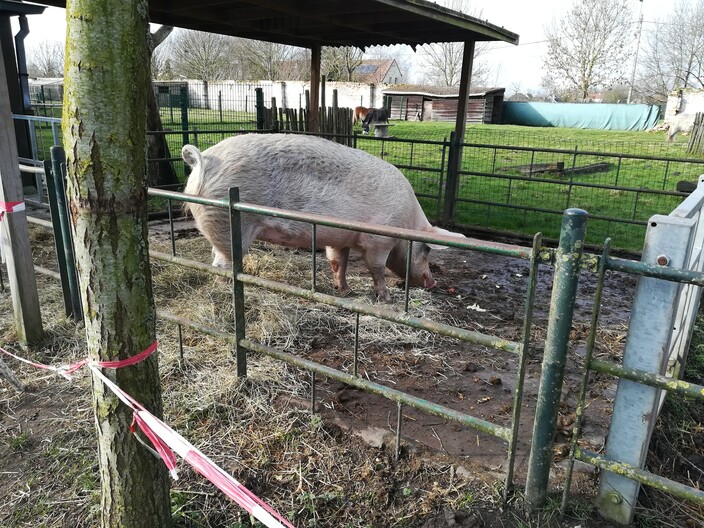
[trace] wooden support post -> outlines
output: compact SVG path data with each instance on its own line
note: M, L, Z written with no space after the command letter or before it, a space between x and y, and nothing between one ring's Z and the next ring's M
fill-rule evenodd
M321 46L316 44L311 48L311 70L310 95L308 121L308 131L312 133L318 133L319 92L320 88L321 62Z
M469 91L475 46L474 41L468 41L464 46L460 88L454 135L450 146L450 150L443 217L443 224L448 225L454 220L454 209L459 187L459 173L462 157L462 146L465 131Z
M36 280L29 241L29 233L25 210L3 214L0 223L0 240L6 260L13 306L16 330L19 341L26 344L37 342L43 334ZM0 202L23 202L21 175L19 170L17 145L11 111L6 73L4 68L0 68Z

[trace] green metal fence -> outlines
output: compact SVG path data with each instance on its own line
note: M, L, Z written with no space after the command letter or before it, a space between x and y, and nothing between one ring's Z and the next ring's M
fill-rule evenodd
M526 356L525 352L530 346L533 308L539 263L550 261L551 251L541 247L540 236L536 237L532 248L447 237L436 237L405 229L396 229L312 214L290 211L238 202L236 193L232 193L229 201L195 197L169 191L150 189L148 195L168 201L189 202L216 207L229 208L231 215L233 269L228 271L178 257L172 245L172 254L151 252L152 258L192 268L209 271L233 278L233 301L235 309L235 334L229 334L161 311L160 316L166 320L223 338L235 345L239 375L244 376L247 370L246 351L270 356L313 373L312 398L315 398L315 373L384 397L397 403L396 453L399 453L403 420L402 407L408 406L499 438L507 442L507 471L505 485L506 494L512 489ZM243 273L239 235L240 213L249 213L303 221L311 225L312 247L315 247L315 230L317 226L326 226L390 236L408 241L408 259L414 242L429 242L528 260L530 265L525 304L524 327L522 342L517 342L416 316L409 309L409 293L406 287L403 313L383 305L372 305L355 300L332 296L316 291L315 251L311 252L313 262L311 289L305 289ZM244 327L244 284L268 289L279 293L329 305L355 315L355 335L359 334L359 315L370 315L385 320L517 355L518 372L510 426L503 426L450 408L366 379L357 373L357 354L359 343L355 338L353 375L247 339Z

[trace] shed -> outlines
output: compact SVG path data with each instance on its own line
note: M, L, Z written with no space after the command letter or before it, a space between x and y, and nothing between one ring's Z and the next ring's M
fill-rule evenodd
M387 107L391 109L390 119L429 121L456 121L459 96L459 87L442 87L407 85L394 85L382 91ZM504 98L505 88L470 88L467 107L467 123L480 124L499 124L501 120L501 114Z

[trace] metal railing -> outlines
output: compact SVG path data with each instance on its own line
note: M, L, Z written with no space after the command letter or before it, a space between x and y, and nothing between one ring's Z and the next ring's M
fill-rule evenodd
M568 498L574 459L589 463L611 474L660 489L686 499L704 503L704 492L644 470L641 465L584 450L577 444L586 405L585 398L590 372L606 373L650 387L704 399L704 387L683 382L673 377L631 366L614 364L593 358L605 271L620 271L671 284L680 292L685 284L700 289L704 284L704 273L685 268L669 253L644 254L644 262L612 257L608 240L601 256L582 253L586 216L583 211L569 210L564 217L560 246L556 251L541 247L541 237L537 235L531 248L466 239L439 237L408 230L391 228L243 203L231 192L230 200L217 200L150 188L149 195L166 201L171 212L171 201L188 202L229 209L231 219L233 268L226 270L177 256L171 216L171 254L150 251L153 259L233 278L235 333L229 333L159 310L159 317L178 325L180 346L183 351L181 327L186 326L233 343L236 352L238 376L247 373L246 351L267 355L312 372L311 400L315 403L316 373L382 396L397 403L396 454L400 452L404 405L450 420L507 441L507 460L504 492L506 497L513 486L515 461L527 351L531 344L531 333L538 263L554 264L556 268L541 379L526 493L527 501L536 507L545 499L562 377L568 347L572 312L580 269L598 273L591 329L587 342L584 371L572 440L570 464L563 495L563 510ZM404 294L404 311L397 311L385 305L374 305L322 293L316 290L316 266L313 260L311 289L303 288L243 273L239 229L241 212L310 222L312 245L314 249L316 225L367 232L406 240L410 251L413 243L430 242L530 261L522 340L513 341L413 315L408 312L408 288ZM510 427L500 425L360 377L357 366L360 313L517 355L518 369ZM354 366L350 374L247 339L244 324L244 284L336 307L355 315ZM636 500L610 490L600 498L603 512L634 504ZM699 230L697 236L681 235L692 243L686 252L696 263L704 231ZM672 337L671 326L664 323L662 331L669 334L668 340L681 349L686 338ZM697 224L703 218L687 212L679 214ZM704 197L703 191L689 200L702 206ZM681 245L681 240L668 231L667 236L675 246ZM689 308L698 303L686 295ZM56 276L54 272L41 268L38 272ZM684 318L686 313L677 310L677 317ZM676 325L684 329L690 322Z
M247 371L245 350L270 356L312 372L312 399L315 399L315 374L320 374L384 397L397 403L396 454L400 452L401 431L403 419L402 407L407 406L447 419L507 441L507 470L505 492L513 488L513 477L525 371L526 351L530 344L533 308L539 263L550 259L551 251L541 247L540 237L536 236L532 248L449 237L439 237L416 231L392 228L314 214L289 211L239 202L236 190L231 190L230 200L211 199L150 188L149 195L163 200L195 203L215 207L228 208L231 216L232 248L232 272L216 268L176 256L173 243L171 255L151 251L152 258L222 275L233 278L233 301L235 308L235 334L228 334L202 324L194 323L168 313L160 312L161 317L178 325L181 336L181 326L188 326L209 334L223 338L234 344L237 357L238 375L245 376ZM315 226L325 226L376 234L408 240L408 259L414 243L427 242L528 260L531 264L525 303L524 329L521 343L421 317L416 317L408 312L409 301L408 280L404 296L404 312L381 305L371 305L360 301L332 296L316 291L315 240ZM511 427L502 426L363 378L358 373L357 363L360 314L373 316L384 320L495 349L517 354L518 376L514 397ZM340 308L355 315L355 333L353 375L247 339L244 328L244 284L252 285L287 295ZM243 273L239 229L241 212L302 221L311 224L312 256L313 263L311 289L305 289Z

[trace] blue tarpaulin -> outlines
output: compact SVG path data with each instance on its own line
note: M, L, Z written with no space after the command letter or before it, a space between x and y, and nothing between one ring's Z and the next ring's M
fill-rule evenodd
M512 102L503 102L502 123L519 125L589 129L622 130L636 131L649 129L657 124L660 109L657 105L635 104L572 103Z

